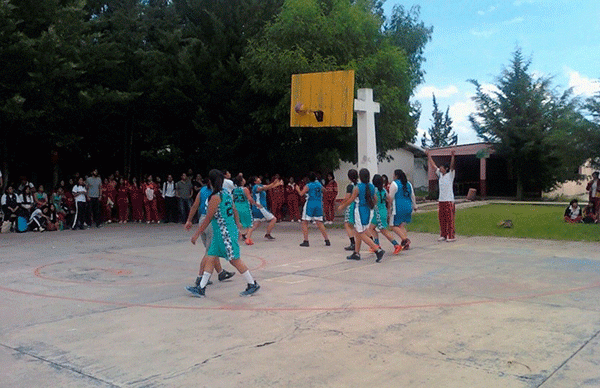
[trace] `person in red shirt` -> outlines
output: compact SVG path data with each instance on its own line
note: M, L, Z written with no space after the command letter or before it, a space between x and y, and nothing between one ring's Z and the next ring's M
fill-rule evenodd
M285 188L286 197L286 202L290 221L295 222L297 221L300 222L299 201L299 197L296 188L296 184L293 177L290 177L287 184Z
M284 219L283 218L282 208L285 201L285 189L283 185L279 185L272 188L268 193L271 197L271 208L272 212L277 219L277 223ZM273 176L273 181L276 181L280 179L279 173Z
M152 175L149 175L146 180L145 184L142 184L143 198L144 207L146 215L146 220L148 224L158 222L158 216L157 201L156 192L158 189L155 183L154 183Z
M130 186L127 181L122 178L120 178L118 186L117 185L116 204L118 209L119 223L126 223L128 220L129 200Z
M335 201L337 197L338 191L338 186L335 180L333 173L328 173L324 189L323 202L323 207L325 219L325 224L332 224L335 216Z
M140 223L143 219L144 214L143 205L143 198L144 194L142 188L138 183L136 177L132 178L132 183L129 187L129 191L130 199L132 210L132 220Z
M112 223L112 211L116 204L116 191L114 187L110 182L109 179L105 178L102 187L101 207L102 215L102 219L108 223Z

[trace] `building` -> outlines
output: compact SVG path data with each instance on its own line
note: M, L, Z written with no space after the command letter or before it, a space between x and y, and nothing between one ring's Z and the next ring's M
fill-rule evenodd
M393 180L394 170L401 169L406 173L408 179L413 185L415 189L421 188L426 191L428 186L427 167L427 160L425 152L423 149L413 144L407 144L405 147L394 150L388 152L389 159L378 162L378 174L387 175L390 181ZM350 183L347 177L348 171L353 168L358 169L357 165L342 161L339 168L333 172L339 188L338 195L338 199L345 197L345 188Z

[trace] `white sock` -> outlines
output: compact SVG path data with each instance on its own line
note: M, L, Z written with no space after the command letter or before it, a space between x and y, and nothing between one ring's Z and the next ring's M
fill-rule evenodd
M211 274L211 273L205 271L203 274L202 279L200 283L200 288L204 288L208 284Z
M254 284L254 280L248 269L246 272L242 273L242 275L249 285L250 284Z

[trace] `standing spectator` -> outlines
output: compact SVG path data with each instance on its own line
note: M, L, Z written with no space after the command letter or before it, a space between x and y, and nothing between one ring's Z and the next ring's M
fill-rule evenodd
M592 174L592 180L587 184L586 189L589 195L589 200L594 206L596 213L596 219L600 214L600 181L599 177L600 173L597 171Z
M300 222L299 201L299 197L298 193L296 189L297 186L295 182L293 177L290 177L287 184L285 189L286 197L286 203L289 215L290 221L295 222L297 221Z
M102 181L98 174L98 170L94 169L91 176L87 177L86 182L87 189L88 193L90 210L92 215L93 221L96 225L96 227L101 227L102 223L101 221L100 204L100 199L102 195ZM91 221L90 224L91 227Z
M155 179L155 192L157 203L157 217L159 222L160 222L164 221L165 217L165 201L162 190L162 183L161 178L157 176Z
M271 209L273 214L277 219L277 223L284 219L283 218L282 208L285 201L285 187L282 185L275 186L270 192L271 194L271 201L272 207ZM280 177L278 173L273 176L273 181L279 181Z
M119 223L125 223L128 221L129 199L130 186L128 184L123 178L120 178L117 188L116 202L118 211L118 215Z
M3 186L3 179L1 169L0 171L0 188L4 187Z
M195 178L193 180L192 177L193 176L188 174L187 176L189 180L190 179L192 179L191 181L193 191L192 196L192 202L194 201L202 188L204 186L202 182L202 178L201 174L196 174Z
M132 213L132 220L139 223L142 222L144 214L143 205L143 197L144 195L142 187L138 184L136 176L132 178L132 183L129 187L129 191L131 203Z
M176 195L178 199L180 217L182 223L186 223L186 218L190 211L192 203L192 183L188 179L187 174L183 173L180 181L176 183L175 188Z
M108 223L112 223L112 212L116 202L116 191L110 183L108 178L104 178L102 186L102 194L100 202L101 210L101 216L104 221Z
M27 177L23 176L21 178L21 183L18 188L18 190L17 188L18 194L24 194L26 186L27 187L29 187L31 191L34 191L35 190L35 186L30 182L27 179Z
M173 179L172 175L169 174L166 181L163 184L162 192L163 192L165 203L165 214L166 212L165 222L169 223L170 222L176 223L178 220L178 210L177 199L175 191L175 183Z
M87 190L84 181L83 177L80 177L77 184L73 187L72 191L75 203L75 213L72 225L72 229L75 230L78 228L82 230L84 229L83 222L86 216L87 210Z
M35 194L34 196L34 200L37 208L42 208L42 207L47 205L48 203L48 197L43 185L39 185L38 190Z
M427 153L429 162L435 171L438 181L439 190L438 209L438 215L440 226L440 236L437 241L443 241L452 242L456 240L455 235L455 209L453 187L455 176L455 151L451 151L451 160L450 165L442 165L439 167L435 164L430 154Z
M387 175L385 174L384 174L381 176L383 180L383 188L389 193L391 184Z
M325 220L325 224L332 224L335 216L335 201L337 197L338 193L338 186L335 180L333 173L329 172L327 176L325 183L323 198L323 204Z
M4 221L11 221L11 231L14 230L14 226L17 218L17 214L19 209L20 197L14 192L14 188L12 186L8 186L6 193L2 195L1 200L1 204L4 215Z
M153 180L152 174L146 178L146 183L142 184L143 198L144 207L146 214L146 220L148 224L158 222L157 198L156 197L156 186Z

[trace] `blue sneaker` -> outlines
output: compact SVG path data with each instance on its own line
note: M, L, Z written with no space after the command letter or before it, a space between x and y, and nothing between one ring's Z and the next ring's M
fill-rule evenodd
M186 289L189 292L194 296L197 297L205 297L205 288L201 288L198 286L187 286Z
M376 254L376 261L377 263L381 262L382 259L385 253L385 251L380 248L375 252Z
M254 280L254 284L248 284L247 289L239 294L241 295L239 296L250 296L260 289L260 288L259 284L255 281Z

